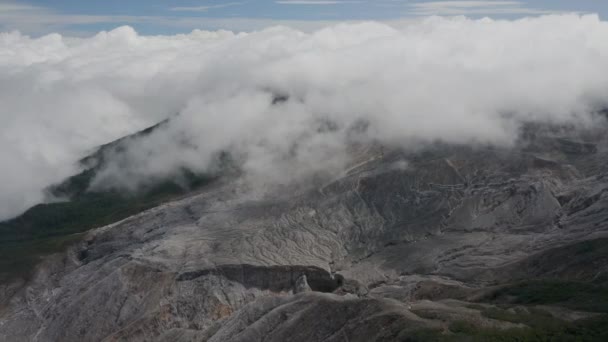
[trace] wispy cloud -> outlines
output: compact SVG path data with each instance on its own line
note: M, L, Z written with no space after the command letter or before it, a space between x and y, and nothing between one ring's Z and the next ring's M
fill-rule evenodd
M36 6L13 2L15 1L0 1L0 13L14 12L35 11L41 10L41 8Z
M345 20L284 20L264 18L250 18L246 17L224 18L165 16L115 16L93 15L70 15L54 13L10 14L4 14L0 11L0 32L5 31L18 30L23 33L35 36L43 35L52 32L58 32L72 36L89 36L95 33L77 28L81 25L108 24L112 26L129 25L153 25L157 27L177 29L181 31L190 31L196 29L213 30L224 29L239 32L243 32L259 30L272 26L285 26L308 32L316 30L339 23L358 22Z
M88 25L108 25L112 26L129 25L151 25L156 27L183 30L206 29L210 30L223 29L237 31L253 31L276 25L284 25L306 31L311 31L337 23L336 21L326 20L296 20L247 17L206 17L181 15L180 11L189 12L204 12L225 7L236 6L248 3L248 1L232 2L212 5L193 7L175 7L170 9L175 15L116 15L90 14L72 14L62 13L50 8L9 1L0 0L0 32L17 30L25 34L36 36L47 34L51 32L58 32L72 36L88 36L94 33L80 27ZM340 20L346 22L350 20Z
M363 1L341 1L335 0L337 1L331 0L282 0L280 1L275 1L275 3L283 5L334 5L343 4L356 3L360 3Z
M229 3L210 5L196 6L188 7L176 7L170 8L171 11L188 12L206 12L213 9L217 9L236 6L241 5L246 3L244 2L233 2Z
M486 14L543 14L554 13L552 11L530 8L520 1L434 1L430 2L423 2L413 3L409 5L410 9L410 13L417 15L463 15Z
M208 15L204 17L196 14L226 7L242 5L251 2L246 0L187 7L179 7L167 8L167 15L149 15L137 14L131 15L79 14L62 13L54 9L20 2L0 0L0 31L18 30L23 33L36 36L52 32L59 32L74 36L80 36L93 34L84 26L99 25L110 27L126 25L154 27L158 33L165 29L174 30L213 29L226 29L236 31L250 31L276 25L285 25L307 31L311 31L337 22L354 21L347 18L337 18L333 20L320 20L316 18L288 19L253 16L225 17ZM373 4L399 8L399 12L405 17L435 15L471 15L514 14L533 15L557 12L526 7L523 1L506 0L502 1L440 1L424 2L387 1L379 2ZM350 0L276 0L275 3L281 5L324 6L362 3L372 3L368 1Z

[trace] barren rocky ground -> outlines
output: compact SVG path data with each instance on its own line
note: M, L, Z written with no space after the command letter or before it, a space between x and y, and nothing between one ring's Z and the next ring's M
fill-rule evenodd
M29 279L3 283L0 294L0 341L345 341L526 340L568 340L577 336L582 340L604 340L608 297L608 149L603 129L581 132L535 129L510 148L432 145L406 151L393 147L370 146L353 149L353 163L337 178L260 193L252 190L236 177L221 177L197 190L113 224L89 231L65 252L46 257Z

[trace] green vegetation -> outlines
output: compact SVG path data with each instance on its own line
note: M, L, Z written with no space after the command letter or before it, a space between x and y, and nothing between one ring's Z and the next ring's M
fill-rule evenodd
M566 279L573 281L592 283L598 285L604 285L608 286L608 273L602 272L603 266L608 263L608 239L604 238L583 241L542 252L521 265L519 271L523 271L523 274L534 274L537 278L560 279ZM583 207L590 205L586 200L579 204ZM597 199L591 199L592 202Z
M466 307L480 311L482 316L495 320L517 324L521 326L507 329L484 327L465 321L455 321L450 323L447 331L427 329L409 335L402 341L436 341L445 342L468 341L540 342L551 341L608 341L608 290L604 287L587 283L571 282L555 280L534 280L511 285L500 288L484 299L494 302L496 306L471 304ZM599 313L598 315L572 322L567 321L554 317L551 313L532 306L542 304L558 305L572 309ZM415 313L421 317L435 320L435 315L423 311ZM513 307L513 303L524 306Z
M465 306L467 307L467 308L479 311L482 311L486 309L486 307L482 305L476 304L469 304Z
M95 169L89 169L75 176L53 189L53 193L69 197L70 201L42 204L33 207L17 218L0 223L0 283L15 277L27 277L43 256L62 251L68 246L78 241L86 231L115 222L153 207L184 194L189 190L198 188L208 183L211 178L184 171L179 183L172 181L160 182L142 189L136 193L124 194L117 191L91 192L87 190L94 175Z
M129 142L149 135L167 124L168 119L134 134L101 146L93 154L80 160L84 171L49 189L50 194L55 197L69 199L62 202L47 203L34 206L17 218L0 223L0 283L19 277L27 278L36 264L45 256L65 250L69 246L79 241L88 230L110 224L156 206L169 200L177 198L192 190L197 189L209 183L214 177L207 175L194 173L185 169L171 179L153 181L131 193L115 190L91 191L90 186L97 173L105 166L108 158L127 158L124 154ZM220 166L228 170L231 163L228 153L218 155Z
M430 310L411 310L413 313L422 318L428 319L435 320L440 318L440 315L434 311Z
M490 307L481 311L481 314L486 317L496 320L508 322L516 324L523 324L535 329L548 330L558 330L565 322L554 317L550 313L540 309L530 307L526 308L503 309L494 307Z
M495 291L484 299L498 303L506 303L532 305L548 304L561 306L575 310L608 313L608 287L604 286L587 283L558 280L531 280L503 287Z
M451 323L447 332L428 329L419 331L401 339L404 341L431 342L431 341L448 342L470 341L475 342L543 342L562 341L583 342L608 341L608 315L602 315L598 317L571 322L567 322L541 314L542 318L534 317L532 326L517 328L502 329L496 328L482 328L465 321L456 321ZM528 314L523 316L529 318L535 314ZM508 314L504 314L506 318L514 318Z

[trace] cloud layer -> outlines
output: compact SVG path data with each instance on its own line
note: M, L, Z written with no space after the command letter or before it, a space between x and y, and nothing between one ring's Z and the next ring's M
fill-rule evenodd
M552 11L529 8L523 1L498 1L494 0L488 1L464 1L450 0L448 1L438 1L416 2L409 5L413 14L420 15L471 15L508 14L524 14L528 15L535 14L548 14Z
M511 144L521 122L530 120L558 123L590 123L590 112L608 104L608 24L595 16L564 15L506 21L430 18L414 23L388 25L379 23L341 24L308 34L282 26L251 33L195 31L187 35L142 37L127 26L83 40L52 34L35 40L15 32L0 34L0 159L0 219L13 216L43 199L43 188L77 171L74 162L97 146L172 116L169 124L131 145L123 157L110 164L97 181L99 186L133 187L148 179L173 175L182 167L203 171L213 167L219 152L228 150L240 158L249 177L258 182L284 182L321 171L340 169L346 159L345 148L354 141L379 141L385 144L410 147L426 142Z

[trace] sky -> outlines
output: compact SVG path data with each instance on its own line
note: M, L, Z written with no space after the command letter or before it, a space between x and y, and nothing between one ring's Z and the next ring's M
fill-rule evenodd
M473 18L485 17L513 19L528 16L569 12L598 14L604 19L608 14L608 0L499 0L455 1L401 0L177 0L170 1L164 0L27 0L0 0L0 32L17 30L28 35L38 36L54 32L76 36L87 36L103 30L109 30L126 24L134 28L137 32L148 35L186 33L194 29L246 31L258 30L271 25L281 24L309 31L325 26L331 22L361 20L387 21L433 15L453 16L462 15Z

